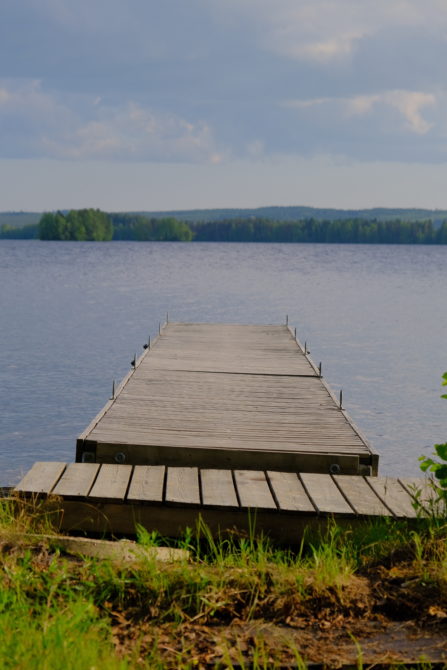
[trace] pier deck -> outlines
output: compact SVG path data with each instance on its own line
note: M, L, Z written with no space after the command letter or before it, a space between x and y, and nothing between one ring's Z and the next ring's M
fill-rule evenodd
M212 324L168 323L156 341L136 362L135 367L122 382L114 396L78 439L76 460L84 462L174 466L195 466L203 468L261 469L295 472L338 472L342 474L377 474L378 458L331 394L317 369L287 326L255 326Z
M104 532L134 534L137 523L166 536L181 536L187 527L194 528L200 517L213 533L234 529L267 533L273 539L290 543L299 542L304 532L319 531L334 517L338 523L353 526L371 517L389 517L393 519L417 519L425 507L430 512L430 503L436 496L428 480L318 474L269 471L204 469L188 467L141 466L83 463L37 462L14 489L17 494L32 497L52 496L59 515L61 528L68 531ZM415 506L416 497L423 506Z

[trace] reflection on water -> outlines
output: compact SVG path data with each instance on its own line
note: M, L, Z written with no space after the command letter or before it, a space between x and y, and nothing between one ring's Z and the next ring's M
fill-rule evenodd
M446 338L447 320L445 289L447 282L447 247L315 245L136 243L75 243L2 240L0 244L0 315L1 484L11 484L36 460L74 460L75 439L110 395L112 379L119 379L128 371L133 355L169 312L171 320L253 323L282 323L287 313L301 340L307 340L314 361L323 361L323 373L335 392L343 388L344 403L354 420L381 454L380 472L395 475L418 475L417 456L430 451L432 443L447 440L447 402L440 400L442 374L447 368Z

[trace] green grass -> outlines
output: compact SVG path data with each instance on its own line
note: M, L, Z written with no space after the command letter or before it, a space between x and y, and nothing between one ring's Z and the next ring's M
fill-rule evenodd
M213 654L213 646L202 637L240 622L246 625L255 622L294 628L307 619L317 626L324 622L374 616L380 609L380 599L371 585L380 573L382 590L389 588L387 605L399 607L398 595L392 603L394 583L400 579L414 601L418 616L430 616L430 606L439 614L447 611L447 530L444 522L421 518L415 526L383 519L367 523L354 533L333 523L321 537L304 538L299 549L279 548L264 537L256 537L255 533L214 538L203 523L187 532L176 545L190 550L190 559L161 565L150 555L133 565L101 560L68 558L60 553L55 540L39 540L34 533L52 533L52 513L46 507L18 505L3 501L0 505L0 668L48 669L139 668L201 668L207 653ZM262 636L256 635L243 643L240 638L223 641L219 653L225 667L278 668L286 656L301 668L305 667L297 648L289 643L274 649ZM169 543L165 539L140 527L137 531L140 544L150 547Z
M129 667L129 663L116 657L112 643L110 627L92 603L81 597L77 599L72 597L62 604L56 605L40 603L38 609L30 607L29 598L20 597L15 589L2 592L0 604L0 638L1 649L0 653L1 665L5 670L10 668L37 669L64 668L68 670L77 670L81 668L105 667L114 669Z

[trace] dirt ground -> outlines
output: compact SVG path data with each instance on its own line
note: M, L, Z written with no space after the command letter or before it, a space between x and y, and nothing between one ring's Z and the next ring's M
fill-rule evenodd
M150 620L137 622L122 612L110 612L114 625L114 639L117 650L125 654L134 648L137 639L142 658L155 647L166 666L174 668L182 662L197 668L225 667L248 667L256 660L262 668L299 666L301 661L310 666L329 668L358 667L386 667L406 664L431 663L433 667L447 667L447 614L445 594L440 593L433 584L426 584L408 570L404 564L388 569L381 566L362 577L355 577L341 599L337 597L317 598L292 611L285 606L283 612L272 603L271 612L263 608L263 618L257 617L250 621L237 617L225 623L218 616L210 617L208 621L192 620L178 624L169 623L161 624Z
M191 624L154 626L143 624L138 633L141 643L140 652L142 656L156 646L167 667L176 667L179 661L190 662L192 667L202 668L219 667L226 668L230 661L234 667L244 666L257 659L262 667L293 667L299 665L298 655L307 665L328 668L358 667L360 662L365 666L389 666L405 664L430 663L447 667L447 625L443 623L421 628L415 621L397 622L389 621L343 620L326 626L318 625L287 626L257 621L248 623L234 622L227 626ZM134 636L122 621L115 626L115 645L122 653L133 648Z

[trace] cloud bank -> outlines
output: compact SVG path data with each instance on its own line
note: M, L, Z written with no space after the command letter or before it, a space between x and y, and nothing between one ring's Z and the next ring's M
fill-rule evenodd
M284 154L294 156L336 155L361 160L438 162L446 160L446 92L444 66L447 56L447 4L439 0L329 0L171 0L168 4L147 0L81 0L75 4L69 0L23 0L19 3L5 0L0 28L0 158L54 158L75 161L87 160L214 163L243 158L262 160Z

